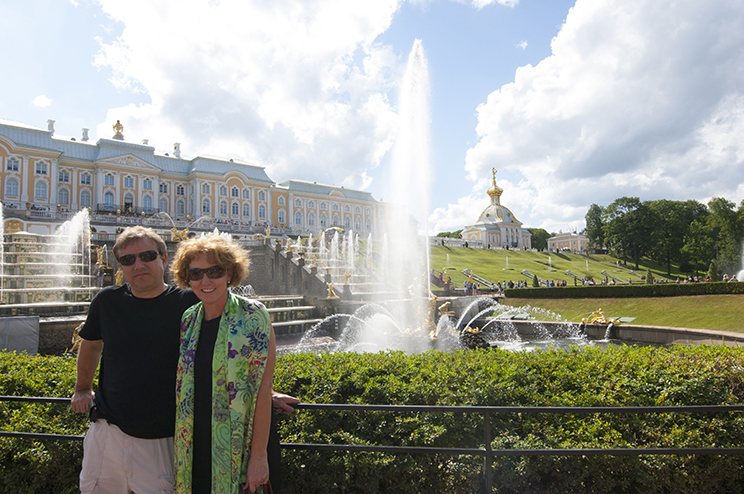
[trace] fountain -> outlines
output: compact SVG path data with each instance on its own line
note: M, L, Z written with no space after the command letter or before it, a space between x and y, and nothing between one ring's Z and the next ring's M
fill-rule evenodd
M84 208L70 220L65 222L51 235L32 234L27 232L3 233L0 273L2 290L0 297L2 315L33 314L69 314L73 312L84 312L97 290L91 263L90 246L90 228L88 210ZM4 220L0 214L0 225Z

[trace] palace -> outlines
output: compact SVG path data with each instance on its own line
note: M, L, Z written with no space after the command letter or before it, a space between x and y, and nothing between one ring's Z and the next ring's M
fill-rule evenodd
M269 228L272 235L317 235L329 226L352 229L361 235L376 234L381 231L386 205L366 192L296 180L276 183L268 177L264 167L229 159L201 156L190 159L181 158L180 142L174 144L173 153L160 154L144 140L139 144L124 140L122 125L117 121L112 138L89 142L88 129L83 129L81 138L55 136L53 120L49 120L47 130L15 122L0 120L0 200L4 207L5 231L25 231L42 234L52 233L57 225L85 207L91 210L91 222L98 233L113 234L129 224L145 224L163 232L175 227L216 228L238 234L265 233Z
M492 169L492 185L487 192L491 199L491 204L483 210L475 224L465 227L460 235L463 240L485 248L499 248L528 250L532 248L531 243L532 235L526 228L522 228L522 224L507 207L501 205L500 200L503 190L496 183L496 170Z

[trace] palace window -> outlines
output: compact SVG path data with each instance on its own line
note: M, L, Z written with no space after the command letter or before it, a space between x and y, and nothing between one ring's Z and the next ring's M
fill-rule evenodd
M42 161L37 161L35 165L35 173L39 175L47 175L47 170L48 166L47 163L41 162Z
M134 182L133 177L129 176L125 176L127 177L124 177L124 187L127 188L133 188L134 186Z
M221 215L227 215L228 210L228 206L226 201L221 201L220 204L219 210Z
M85 190L81 192L80 197L80 206L83 207L91 207L91 195L89 191Z
M113 186L114 184L114 179L113 175L109 174L106 174L104 178L104 185L109 186Z
M301 199L296 199L295 202L295 207L300 207L302 206L302 202Z
M246 203L244 204L243 205L243 217L247 218L251 218L250 217L251 208L250 210L250 204Z
M210 184L206 183L201 184L201 188L202 194L210 194L211 188L210 189Z
M159 201L159 210L167 213L169 208L168 207L168 199L166 198L161 198Z
M232 187L231 192L231 197L238 198L239 196L239 189L236 187Z
M320 207L320 209L325 210L327 209L327 203L323 202L321 202Z
M91 185L91 175L88 173L84 173L80 175L80 184L83 185Z
M297 226L301 226L302 224L302 216L301 212L297 211L295 214L295 225Z
M348 212L350 211L350 207L349 205L345 205L344 208L344 212Z
M327 217L325 213L322 213L320 216L320 225L322 228L326 228L328 225L328 221Z
M202 203L202 213L205 214L210 214L211 210L211 204L209 200L210 199L204 199Z
M308 226L312 227L315 226L315 214L311 212L308 216Z
M69 192L67 189L63 188L58 190L58 194L57 201L59 205L63 205L65 206L69 205Z
M36 183L35 188L35 195L36 199L46 199L47 197L47 186L45 182L41 181Z
M284 204L285 206L285 198L282 196L281 195L278 199L278 204L283 206Z
M114 205L114 195L110 192L106 192L104 195L104 205L108 208L112 208Z
M145 179L143 182L143 189L146 190L152 190L152 181L149 179Z
M266 219L266 209L264 205L260 205L258 209L258 215L259 219L264 220Z
M266 195L264 190L258 192L258 200L261 201L265 201L266 199Z
M354 227L357 232L360 231L361 231L361 219L357 218L355 221L355 227Z
M285 211L282 209L278 211L278 223L280 224L284 224L285 222Z
M315 208L315 201L309 201L308 204L308 208Z
M346 217L344 221L344 228L348 230L349 229L351 229L351 219L348 217Z
M6 170L9 171L16 171L16 173L19 169L19 160L15 158L9 158L7 161L6 166Z
M366 224L366 229L367 231L371 231L371 220L369 219L367 219Z
M64 183L68 183L70 182L70 178L69 171L65 170L59 170L58 179L59 182Z
M166 183L162 183L162 181L159 185L159 193L167 194L168 192L168 184Z
M220 186L219 191L219 195L225 197L223 196L227 196L228 192L227 191L227 187L223 185L224 186Z
M182 184L178 184L176 187L176 195L179 196L184 196L185 194L185 189L183 185Z
M243 189L242 194L242 198L245 199L250 199L250 193L249 189Z
M182 200L177 200L176 205L176 214L179 215L184 215L185 213L185 202Z
M152 199L149 195L145 195L143 199L143 206L146 211L150 211L152 208Z
M334 211L339 211L339 205L337 204L333 204L332 209Z
M6 181L6 190L5 194L8 196L17 196L18 194L19 188L19 184L17 180L13 179L10 179Z
M360 214L361 212L361 208L360 206L356 206L355 208L355 212L356 214Z
M235 203L232 203L231 210L233 216L239 216L239 206L237 202L233 202Z

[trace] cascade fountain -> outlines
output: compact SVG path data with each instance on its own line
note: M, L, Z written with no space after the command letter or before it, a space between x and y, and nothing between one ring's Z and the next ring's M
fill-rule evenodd
M42 235L25 232L6 233L2 230L2 238L0 274L2 290L0 294L0 310L2 315L32 314L37 313L46 315L84 311L97 290L91 263L90 246L90 226L88 210L84 209L64 223L51 235ZM0 226L4 223L0 215Z

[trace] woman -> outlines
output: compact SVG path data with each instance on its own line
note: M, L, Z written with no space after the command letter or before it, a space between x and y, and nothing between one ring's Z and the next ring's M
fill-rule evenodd
M171 270L177 285L182 288L191 287L201 302L187 310L182 317L181 348L177 378L177 407L175 447L177 477L176 493L226 493L253 492L268 481L269 471L266 453L271 415L271 388L275 359L275 341L267 310L259 303L236 296L229 292L228 287L238 285L247 275L248 261L240 245L221 236L213 234L194 238L181 243Z

